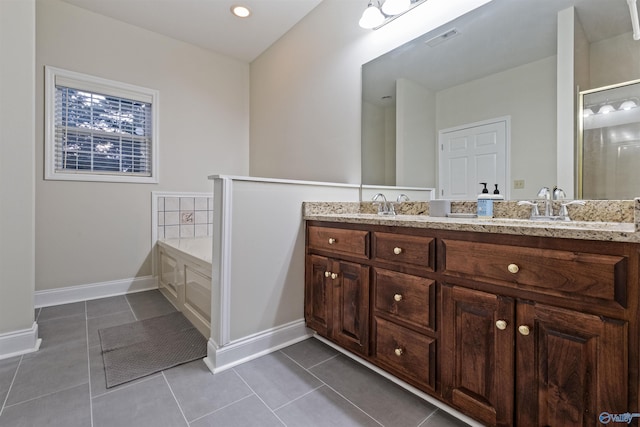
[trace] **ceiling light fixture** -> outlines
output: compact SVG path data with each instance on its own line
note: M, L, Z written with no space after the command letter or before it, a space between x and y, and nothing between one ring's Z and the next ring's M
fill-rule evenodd
M383 4L381 9L384 14L389 16L398 15L405 12L410 8L411 4L411 0L386 0Z
M407 12L416 6L426 1L427 0L369 0L367 8L365 9L359 22L360 27L367 29L377 29L394 19Z
M385 17L382 13L379 8L379 1L378 6L374 5L372 1L369 1L367 8L365 9L359 22L360 27L367 29L372 29L381 25L384 21Z
M235 16L241 18L246 18L250 16L251 15L251 11L248 7L239 5L236 5L231 7L231 13Z

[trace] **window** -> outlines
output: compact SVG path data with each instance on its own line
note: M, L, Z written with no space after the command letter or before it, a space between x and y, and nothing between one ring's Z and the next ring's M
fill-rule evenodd
M45 137L45 179L150 183L158 183L158 91L46 66L45 101L46 132Z

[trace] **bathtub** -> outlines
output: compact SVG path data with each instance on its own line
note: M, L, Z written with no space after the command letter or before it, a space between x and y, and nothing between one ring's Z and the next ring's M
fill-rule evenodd
M157 254L158 258L156 275L158 279L159 289L168 300L190 320L197 329L206 337L210 337L211 301L212 242L212 237L197 237L195 238L187 238L165 239L157 241Z

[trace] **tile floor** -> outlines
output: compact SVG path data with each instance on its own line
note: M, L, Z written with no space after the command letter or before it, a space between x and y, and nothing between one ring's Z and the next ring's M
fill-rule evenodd
M36 316L43 342L39 352L0 361L0 427L38 427L51 426L74 427L133 426L137 427L212 426L265 426L384 426L403 427L463 426L466 425L315 339L310 339L214 375L209 372L201 360L182 365L145 378L106 390L98 333L98 329L169 313L175 308L156 290L141 293L37 309Z

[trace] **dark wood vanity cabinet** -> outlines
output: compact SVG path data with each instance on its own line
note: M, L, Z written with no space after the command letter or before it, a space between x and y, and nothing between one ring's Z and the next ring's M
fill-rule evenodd
M370 283L368 266L338 258L310 254L306 258L305 317L307 326L351 351L365 356L369 354L369 293ZM332 254L356 258L366 258L368 254L368 232L362 232L329 228L309 227L308 247L324 251L335 246L337 250Z
M522 302L509 298L455 286L443 286L442 352L441 368L444 399L487 425L554 426L580 426L597 425L599 412L624 413L628 409L627 322L620 321L531 302Z
M349 251L332 253L330 249L311 244L311 234L320 235L318 228L331 228L329 223L312 222L307 228L307 269L305 315L308 326L340 345L486 425L511 426L597 426L601 413L618 414L639 412L639 391L638 244L571 240L565 239L345 224L337 226L341 232L356 231L360 243ZM334 270L348 282L345 293L329 279Z

